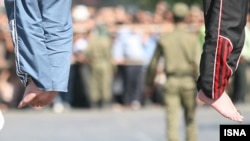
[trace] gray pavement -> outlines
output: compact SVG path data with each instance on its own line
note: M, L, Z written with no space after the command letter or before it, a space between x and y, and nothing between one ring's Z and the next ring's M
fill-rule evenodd
M165 131L165 120L164 122L165 114L163 108L150 107L150 106L137 111L131 111L115 112L109 109L103 110L93 110L75 109L58 114L53 113L50 109L40 111L30 110L10 110L4 113L6 121L5 127L0 133L0 141L166 141ZM237 124L222 117L210 107L203 106L198 108L197 115L197 119L199 131L199 141L219 141L219 124ZM245 117L245 121L241 124L250 124L250 105L237 105L241 112ZM180 135L181 141L184 141L184 127L183 123L180 127Z

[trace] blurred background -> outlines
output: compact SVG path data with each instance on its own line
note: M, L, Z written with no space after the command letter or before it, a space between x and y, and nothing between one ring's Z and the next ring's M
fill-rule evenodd
M15 117L20 116L25 119L19 111L46 111L45 115L41 116L47 119L46 115L53 116L55 114L60 114L71 113L75 119L83 116L91 118L96 117L94 122L98 122L96 115L106 113L106 118L110 117L109 113L118 113L123 114L131 111L130 115L123 115L125 122L129 122L131 115L139 116L138 123L141 118L150 119L150 121L146 120L142 122L151 122L153 120L158 121L159 129L152 124L152 128L160 133L159 141L163 141L165 137L164 121L163 116L164 106L163 93L164 85L167 81L167 75L164 74L164 63L160 60L157 66L157 74L155 78L153 90L149 93L145 93L145 89L144 82L146 70L157 44L157 40L160 35L171 32L174 28L172 6L176 2L185 2L190 8L189 13L185 21L189 28L189 31L196 34L202 48L204 33L204 24L202 6L201 0L72 0L72 11L74 34L73 50L68 92L59 94L52 104L42 109L32 109L28 107L23 109L17 109L17 106L23 95L24 88L17 77L15 70L13 46L9 31L9 28L3 2L3 0L0 0L0 108L6 115L10 121L14 122ZM248 107L250 100L250 92L249 88L250 74L250 50L246 50L239 63L239 68L230 81L230 85L227 90L233 100L234 103L242 107ZM125 53L116 48L118 44L134 35L126 34L128 30L141 36L133 41L136 45L130 50L126 50L127 55L120 56ZM126 73L126 68L137 65L141 67L140 71ZM125 58L133 53L143 54L143 58L134 57L136 58ZM131 79L131 74L136 74L137 78L129 86L128 83ZM215 124L220 123L220 119L212 121ZM28 117L33 116L38 117L28 112ZM81 123L84 126L90 124L85 120L85 124ZM250 40L250 36L246 36L246 40ZM142 140L146 141L151 139L144 138ZM249 29L249 22L245 28ZM129 123L123 126L128 126L133 123ZM145 115L145 109L149 111ZM203 116L200 112L198 115ZM128 96L128 88L130 96Z

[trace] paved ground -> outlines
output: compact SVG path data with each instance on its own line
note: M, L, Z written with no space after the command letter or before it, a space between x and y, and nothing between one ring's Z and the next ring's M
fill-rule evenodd
M28 110L11 110L4 113L6 120L5 128L0 133L0 141L166 141L165 134L164 109L148 107L147 108L137 111L114 112L108 109L99 111L97 110L91 110L76 109L66 112L60 114L56 114L49 110L40 111ZM199 141L219 141L219 125L222 124L236 124L235 123L223 118L210 107L198 107L197 118L199 133ZM250 105L240 105L238 106L245 118L245 121L241 124L250 124ZM183 125L180 125L180 131L181 141L184 141Z

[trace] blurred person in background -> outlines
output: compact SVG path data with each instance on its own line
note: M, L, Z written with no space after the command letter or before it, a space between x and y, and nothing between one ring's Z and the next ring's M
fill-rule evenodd
M5 68L0 70L0 109L5 110L3 111L8 110L9 107L13 107L17 105L14 105L14 86L13 84L9 82L10 76L11 75L10 70L9 68Z
M146 70L148 69L147 68L150 63L156 48L159 38L162 34L166 34L172 32L175 26L173 22L173 15L172 11L169 7L167 2L163 1L159 1L156 5L155 10L152 17L153 19L152 23L149 25L151 25L150 38L147 40L150 46L145 48L146 52ZM162 56L157 65L157 72L154 79L154 85L152 89L151 93L145 93L146 97L149 97L156 106L160 106L164 105L164 97L163 99L164 91L164 86L166 82L166 75L164 71L164 66L165 62Z
M116 37L116 33L118 28L119 28L120 23L124 22L127 23L127 14L123 6L117 6L115 7L104 7L100 8L95 16L96 26L96 30L99 36L101 36L105 38L110 38L107 40L110 40L111 44L110 48L111 52L111 56L113 55L112 52L112 46L113 42ZM123 66L120 65L115 63L112 56L111 64L112 62L112 75L110 79L112 79L111 84L111 91L112 97L111 95L112 102L112 106L113 110L121 110L122 105L123 103L122 99L124 90L123 87L123 73ZM110 66L108 62L108 60L104 61ZM105 85L109 85L108 83ZM108 57L107 55L106 60Z
M164 101L166 112L166 133L168 141L178 141L180 136L179 133L179 123L180 125L179 117L183 108L184 114L183 113L184 118L186 141L197 141L197 127L195 118L196 116L196 80L198 75L198 71L201 52L199 41L197 35L189 31L187 23L185 23L185 19L189 12L189 7L184 3L177 3L173 5L172 11L174 16L175 29L172 32L161 35L156 49L153 57L149 66L147 75L146 84L146 91L150 92L152 88L154 82L154 78L157 70L156 68L160 58L163 57L164 59L164 70L167 76L167 80L164 86Z
M156 48L159 37L158 33L152 32L149 30L145 30L149 28L145 28L142 33L144 52L145 52L145 56L143 70L143 82L144 82L146 77L147 69L153 56L154 52ZM148 99L152 101L152 102L156 104L158 103L162 103L160 99L159 98L162 94L155 91L155 93L148 94L146 95L143 91L143 101L142 101L144 105L145 105ZM140 25L139 24L137 28L140 28L144 28L142 27L144 26L140 27ZM160 72L159 73L159 77L162 76ZM158 80L157 84L159 82ZM143 89L145 89L144 87Z
M8 18L9 24L14 45L15 45L16 65L16 73L22 83L26 88L21 101L17 107L22 108L27 106L36 107L41 107L50 104L59 92L66 92L67 90L70 65L70 60L72 53L72 31L71 6L71 1L69 0L64 1L60 0L45 0L41 1L35 0L30 1L24 0L21 1L17 0L5 0L5 7ZM64 6L64 10L60 9Z
M127 109L137 109L141 108L141 102L143 95L143 69L145 58L145 52L143 44L143 40L140 29L135 27L131 25L131 19L129 18L125 18L127 20L120 21L119 22L119 29L117 30L117 34L113 44L112 50L113 58L115 63L118 67L118 69L122 69L123 88L124 88L123 101Z
M6 15L5 10L0 8L0 22L1 20L0 25L0 68L4 68L9 65L7 59L8 48L7 47L13 48L12 47L12 42L10 46L9 45L9 44L11 40L7 37L10 37L9 29L8 24L8 20Z
M21 83L16 74L15 70L15 65L14 48L12 43L10 31L8 23L8 19L4 7L1 7L0 10L0 61L0 98L2 101L0 104L0 108L4 111L8 109L9 108L13 108L18 106L18 104L22 98L23 97L24 87Z
M197 5L193 5L190 7L190 11L189 14L186 19L187 24L188 23L190 31L199 34L201 27L202 26L204 25L203 14L202 9Z
M112 94L111 87L113 75L113 65L112 58L113 60L111 49L112 45L112 41L111 38L107 32L104 32L104 29L100 28L97 28L97 24L95 22L92 18L93 26L90 30L90 34L87 39L88 43L87 52L87 57L89 62L90 68L90 96L93 109L94 108L101 108L110 107L110 106L112 102Z
M155 7L154 13L157 14L162 15L160 16L164 17L164 14L171 9L169 9L169 4L165 1L162 0L158 2Z
M0 109L4 110L4 111L8 109L8 108L11 104L14 98L13 99L14 91L14 86L9 82L10 74L10 67L11 67L10 63L8 59L8 48L7 48L9 41L12 41L7 37L10 37L9 30L8 21L4 8L0 8L0 49Z
M73 26L74 32L73 45L73 49L72 47L73 52L71 66L71 78L72 78L70 82L72 98L72 103L71 103L73 107L78 107L89 108L91 107L90 92L90 68L88 59L86 53L87 55L88 41L88 37L90 34L90 29L92 28L93 24L92 20L90 20L91 15L90 14L88 9L87 6L83 5L77 5L72 8Z
M10 65L8 60L7 59L7 54L8 52L7 47L9 31L8 24L8 20L6 16L6 14L3 9L0 9L1 10L0 13L0 112L2 111L6 111L11 105L13 103L14 89L14 85L9 82L10 74ZM3 120L2 113L0 113L0 128L1 130L2 126L2 122L1 120Z
M98 34L102 36L102 35L107 36L113 37L116 29L116 19L115 8L113 7L103 7L97 10L95 15L93 17L95 21L96 26L95 27L98 32Z
M173 20L173 15L171 9L169 7L168 3L165 1L159 1L156 5L153 15L153 19L154 31L155 32L159 34L163 33L170 32L172 31L174 27Z

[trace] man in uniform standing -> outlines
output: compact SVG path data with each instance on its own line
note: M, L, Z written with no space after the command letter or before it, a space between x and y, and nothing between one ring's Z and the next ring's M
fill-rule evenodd
M93 25L95 26L92 28L97 28L96 30L92 31L88 38L88 45L87 54L89 61L91 69L91 79L90 84L91 92L90 96L93 108L94 107L103 108L110 105L112 101L112 94L111 87L113 75L113 68L111 46L112 48L112 41L110 37L107 33L102 33L100 32L102 31L98 30L97 25Z
M201 52L201 48L199 42L198 36L190 32L189 31L184 21L189 11L189 9L187 5L183 3L176 3L173 7L173 12L175 24L175 28L174 31L168 34L161 36L156 49L153 57L149 66L146 82L148 92L149 88L153 85L153 81L156 71L156 66L158 62L160 57L163 56L165 64L165 70L167 77L167 81L165 85L164 99L165 101L166 111L167 121L166 119L167 127L167 135L168 141L178 141L179 133L179 117L182 107L184 111L184 117L186 129L186 141L197 141L197 129L195 120L196 110L196 76L198 76L198 71Z

